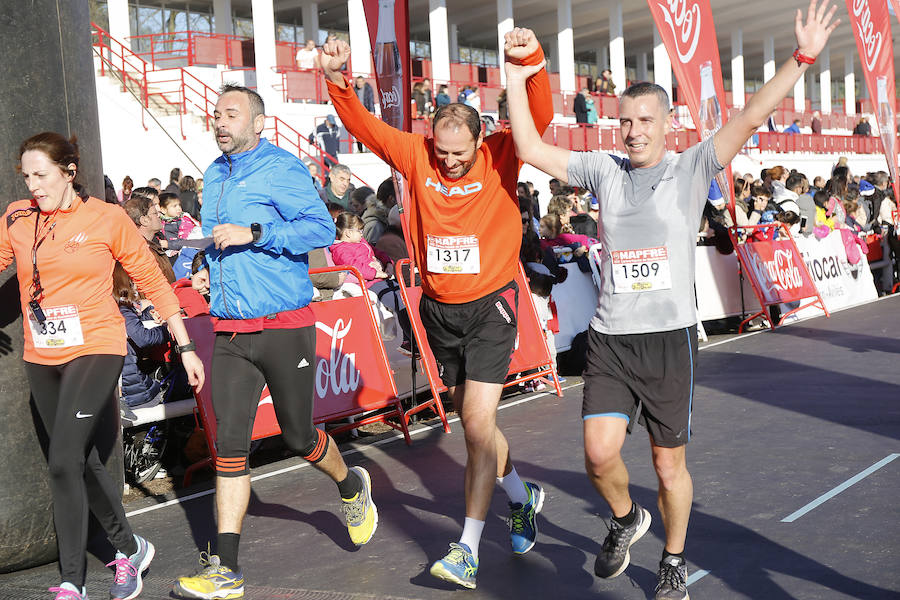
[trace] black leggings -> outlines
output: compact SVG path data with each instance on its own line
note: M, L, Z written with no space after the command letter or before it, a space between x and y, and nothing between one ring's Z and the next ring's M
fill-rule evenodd
M61 365L42 365L26 362L25 366L34 402L49 438L48 461L54 520L58 543L61 579L81 587L85 579L89 508L101 524L114 547L127 554L134 548L135 542L121 502L121 493L102 462L114 451L119 425L115 386L123 365L123 357L112 355L87 355Z
M212 364L212 400L216 416L217 476L236 477L250 473L247 464L251 435L258 404L264 385L268 385L277 419L286 445L296 454L315 462L326 447L327 439L319 434L313 425L313 389L316 364L316 334L315 325L296 329L267 329L257 333L221 333L216 336Z

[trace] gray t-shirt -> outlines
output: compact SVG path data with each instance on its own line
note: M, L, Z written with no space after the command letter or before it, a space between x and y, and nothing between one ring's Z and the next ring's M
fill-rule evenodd
M669 154L655 167L633 168L629 160L602 153L572 152L568 166L568 184L589 189L599 200L599 239L603 247L601 255L601 287L597 310L590 327L603 334L632 334L675 330L697 323L694 283L696 236L712 178L725 167L718 163L711 137L680 154Z

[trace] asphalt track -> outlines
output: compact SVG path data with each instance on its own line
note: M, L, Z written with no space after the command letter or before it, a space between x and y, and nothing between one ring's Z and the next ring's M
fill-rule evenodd
M900 599L900 340L897 336L900 297L895 296L822 318L701 346L688 459L696 491L686 550L692 599ZM638 427L622 451L630 471L633 497L654 515L650 532L632 548L632 562L624 575L609 581L593 576L593 560L606 533L608 510L583 473L580 379L569 377L563 399L549 394L516 395L504 400L497 420L511 443L516 468L524 478L540 482L547 492L537 546L526 556L514 557L508 549L505 496L497 490L482 540L478 589L463 592L430 577L426 569L459 536L464 510L462 491L464 448L461 426L454 422L451 435L419 424L411 449L393 437L341 447L349 462L365 466L372 475L380 519L375 539L359 550L350 543L339 512L336 488L328 479L295 458L255 470L254 491L243 535L240 559L247 582L246 598L328 600L487 598L512 599L641 599L651 597L664 534L655 501L656 478L651 467L646 433ZM132 525L158 547L141 598L168 598L174 577L194 570L198 551L214 533L212 495L195 487L170 504L151 499L127 505ZM0 577L0 599L50 598L45 588L58 583L57 566L53 564ZM89 559L88 589L91 598L107 598L109 549L101 546Z

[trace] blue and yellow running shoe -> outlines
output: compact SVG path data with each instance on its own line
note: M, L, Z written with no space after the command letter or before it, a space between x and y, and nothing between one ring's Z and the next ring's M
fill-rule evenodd
M450 543L450 552L443 558L433 564L430 570L431 575L443 580L460 585L469 589L473 589L477 586L475 578L478 568L478 562L474 557L467 545L462 543Z
M508 522L510 529L510 538L512 549L515 554L525 554L534 547L537 533L536 516L542 509L545 496L542 486L531 482L524 482L525 487L528 491L529 499L524 505L516 503L509 503L511 513Z

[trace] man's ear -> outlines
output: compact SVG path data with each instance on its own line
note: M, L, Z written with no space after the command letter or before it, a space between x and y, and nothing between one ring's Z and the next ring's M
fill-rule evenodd
M257 135L261 134L265 126L265 119L266 119L265 115L257 115L254 119L254 130Z

